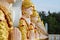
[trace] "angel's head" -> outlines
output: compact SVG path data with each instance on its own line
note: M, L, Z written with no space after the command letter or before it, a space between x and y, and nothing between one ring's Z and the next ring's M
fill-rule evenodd
M29 1L31 0L24 0L22 3L22 14L25 15L29 16L34 13L32 13L33 11L33 4Z

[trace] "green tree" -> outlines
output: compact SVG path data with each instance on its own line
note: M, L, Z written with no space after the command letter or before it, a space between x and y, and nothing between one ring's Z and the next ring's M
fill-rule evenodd
M45 12L43 11L41 12L39 12L39 14L45 25L46 21L48 24L48 33L51 34L60 34L60 12L56 13L56 12L51 13L49 10L48 13L50 15L46 16L45 17Z

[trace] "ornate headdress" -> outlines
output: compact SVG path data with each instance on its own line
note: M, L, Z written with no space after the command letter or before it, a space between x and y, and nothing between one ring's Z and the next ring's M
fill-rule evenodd
M30 0L24 0L22 4L23 9L24 8L28 8L32 6L33 6L33 2L32 4Z

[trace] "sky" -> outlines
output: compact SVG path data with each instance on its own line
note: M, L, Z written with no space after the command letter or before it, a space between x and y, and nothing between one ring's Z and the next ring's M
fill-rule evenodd
M38 12L39 11L44 11L48 12L50 10L52 12L59 12L60 10L60 0L32 0L32 1L35 6Z

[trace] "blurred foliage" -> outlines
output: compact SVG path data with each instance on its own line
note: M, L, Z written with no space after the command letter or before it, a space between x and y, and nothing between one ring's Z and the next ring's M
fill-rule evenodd
M51 34L60 34L60 12L56 13L57 12L52 12L52 14L49 10L48 12L48 16L46 16L46 12L42 11L43 12L39 12L39 14L41 18L42 21L43 19L44 24L47 23L48 23L48 33Z

